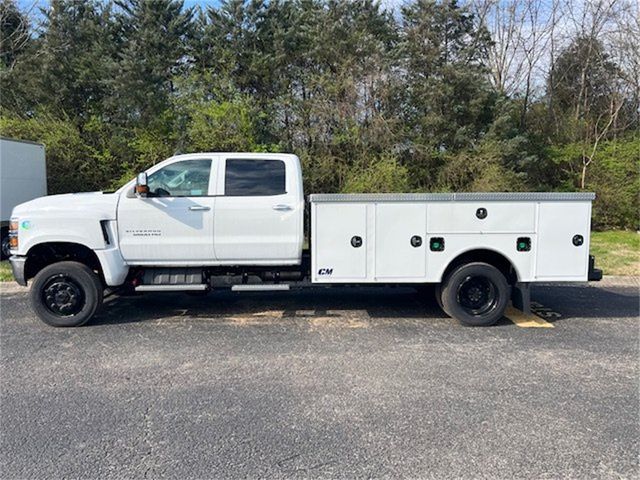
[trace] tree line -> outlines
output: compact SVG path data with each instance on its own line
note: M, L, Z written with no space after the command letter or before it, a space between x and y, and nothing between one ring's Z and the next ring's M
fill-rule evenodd
M409 1L390 9L373 0L226 0L212 6L186 8L181 0L53 0L39 11L11 0L0 0L0 135L46 143L50 193L116 188L141 170L176 153L203 151L282 151L296 153L303 162L306 192L491 191L595 191L594 224L600 228L637 228L640 190L640 21L634 0L597 0L581 3L553 0Z

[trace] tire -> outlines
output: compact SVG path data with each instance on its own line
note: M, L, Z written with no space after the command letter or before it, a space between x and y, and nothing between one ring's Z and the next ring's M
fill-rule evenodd
M459 266L446 277L441 289L441 301L445 312L450 316L458 320L463 324L469 326L489 326L495 324L503 315L510 299L510 287L504 275L495 267L485 263L475 262Z
M435 288L435 293L434 291L436 301L439 307L444 311L444 308L442 300L442 284L437 284Z
M3 260L7 259L11 256L9 244L9 236L7 231L6 230L2 230L1 244L0 249L0 259Z
M64 261L47 266L36 275L30 290L31 304L38 317L46 324L56 327L75 327L83 325L93 317L102 305L103 297L103 286L97 274L84 264L72 261Z

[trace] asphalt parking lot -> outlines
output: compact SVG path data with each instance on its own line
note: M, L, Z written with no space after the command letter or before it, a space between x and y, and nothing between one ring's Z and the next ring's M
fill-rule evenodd
M179 294L109 299L100 317L87 326L75 329L53 329L35 320L23 291L7 290L1 296L0 476L4 479L29 478L162 478L294 477L333 478L380 477L444 478L635 478L639 476L640 351L638 286L536 286L532 293L545 328L531 328L505 319L492 328L468 328L444 316L434 302L409 289L349 289L253 294L218 293L199 298Z

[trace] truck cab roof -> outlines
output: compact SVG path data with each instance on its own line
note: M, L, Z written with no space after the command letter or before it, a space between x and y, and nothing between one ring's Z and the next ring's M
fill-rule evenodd
M225 158L261 159L274 159L286 157L292 157L297 158L297 156L289 153L245 152L196 152L198 153L181 154L172 156L165 161L180 159L190 159L199 158L203 156L221 156Z

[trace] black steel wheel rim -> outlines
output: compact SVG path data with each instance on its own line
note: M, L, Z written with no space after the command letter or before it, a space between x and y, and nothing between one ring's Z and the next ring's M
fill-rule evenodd
M467 276L459 285L457 291L457 300L459 305L468 313L475 316L484 315L491 312L497 307L499 298L498 290L493 282L488 278L484 276Z
M64 317L68 317L76 315L83 309L86 301L83 288L73 279L67 275L59 274L48 279L43 288L43 303L50 312L57 316Z

